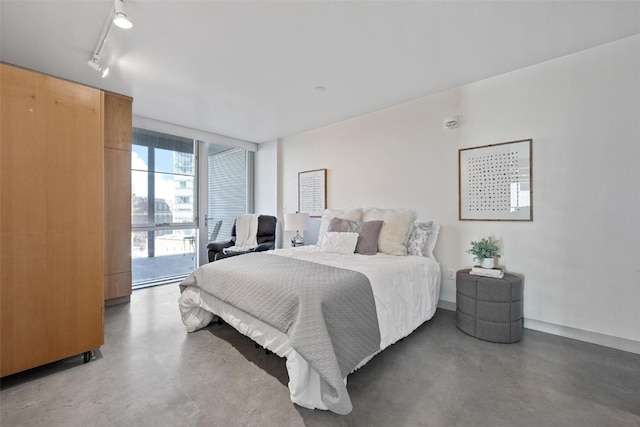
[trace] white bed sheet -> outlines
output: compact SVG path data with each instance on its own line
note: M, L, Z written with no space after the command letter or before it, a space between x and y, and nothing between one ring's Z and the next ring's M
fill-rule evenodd
M411 256L393 256L380 253L370 256L357 254L345 255L322 252L317 245L304 247L274 250L270 254L286 256L361 272L369 278L374 295L381 338L380 351L409 334L435 314L440 292L441 271L438 263L430 258ZM327 409L321 400L319 376L297 352L289 346L287 336L273 327L195 287L189 287L180 295L179 304L183 322L190 333L204 327L210 323L215 313L240 332L276 354L287 359L286 365L289 377L289 389L292 402L311 409ZM372 356L360 362L356 370L370 360Z

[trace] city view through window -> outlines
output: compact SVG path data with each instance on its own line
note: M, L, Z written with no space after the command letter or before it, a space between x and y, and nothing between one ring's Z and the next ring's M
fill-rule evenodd
M169 281L189 274L196 266L195 252L196 220L195 185L196 178L195 145L193 140L138 129L134 129L132 152L132 271L134 288L162 281Z

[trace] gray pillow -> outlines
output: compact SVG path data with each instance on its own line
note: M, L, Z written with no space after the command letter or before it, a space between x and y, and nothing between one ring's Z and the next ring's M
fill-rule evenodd
M355 253L366 255L375 255L378 251L378 241L383 222L380 220L369 221L367 222L353 221L340 218L333 218L330 222L327 232L349 232L358 233L358 238L355 250Z
M337 217L355 221L362 221L362 208L349 208L339 210L325 209L322 216L321 222L319 228L319 232L317 241L317 245L321 246L323 242L324 237L329 225L331 218Z

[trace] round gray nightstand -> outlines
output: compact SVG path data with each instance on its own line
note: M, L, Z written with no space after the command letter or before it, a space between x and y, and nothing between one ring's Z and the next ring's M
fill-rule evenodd
M522 337L523 329L523 287L521 278L512 274L505 273L503 278L494 278L475 275L470 274L470 269L458 271L456 277L456 324L459 329L474 337L488 341L499 343L511 343L519 341Z

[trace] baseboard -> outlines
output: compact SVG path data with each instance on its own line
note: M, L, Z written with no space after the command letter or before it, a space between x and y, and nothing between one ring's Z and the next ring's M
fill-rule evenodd
M440 308L451 311L456 311L456 303L454 302L439 300L438 304L438 308Z
M130 295L126 295L126 296L105 300L105 307L107 307L119 304L128 303L130 302Z
M582 341L633 353L640 354L640 342L623 338L611 336L603 334L555 324L539 320L524 318L524 328ZM456 303L448 301L440 300L437 307L451 311L456 311Z
M551 334L565 337L594 344L600 345L637 354L640 354L640 342L619 337L616 337L594 332L559 325L537 320L524 318L524 327L530 329Z

